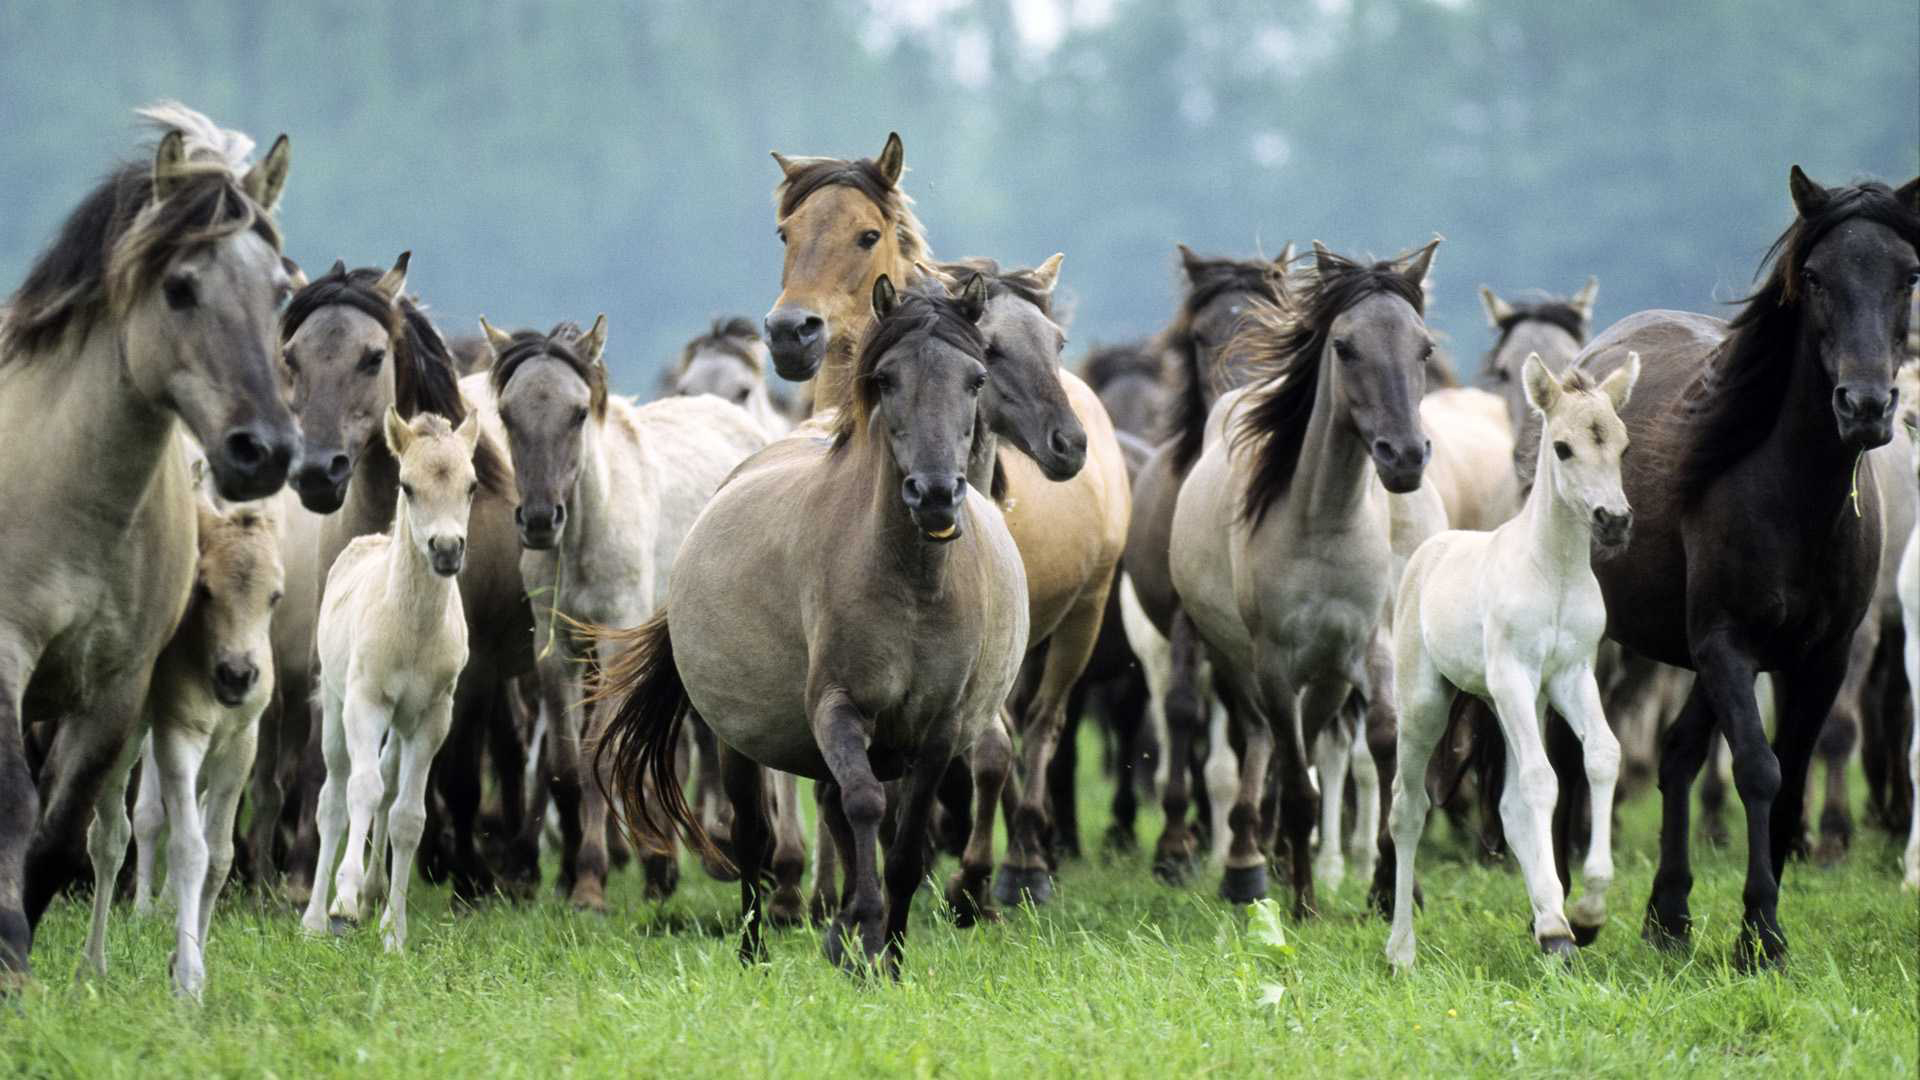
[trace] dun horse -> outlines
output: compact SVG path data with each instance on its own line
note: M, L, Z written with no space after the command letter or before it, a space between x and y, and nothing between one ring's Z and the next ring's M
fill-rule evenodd
M670 374L671 391L682 396L709 394L739 406L755 418L771 439L785 434L793 425L780 404L775 402L765 381L770 354L749 319L737 317L715 321L709 332L690 341L683 349L678 362Z
M1597 338L1578 361L1593 377L1605 376L1636 351L1646 366L1622 418L1637 450L1625 460L1625 489L1637 516L1631 543L1620 556L1596 565L1609 613L1608 635L1644 655L1698 672L1685 708L1665 737L1659 777L1664 802L1660 861L1647 911L1646 935L1657 944L1676 947L1690 941L1689 791L1716 728L1727 734L1747 823L1748 860L1738 963L1776 963L1788 953L1777 911L1780 873L1802 830L1803 790L1813 748L1844 676L1851 640L1874 594L1883 527L1877 485L1854 482L1860 456L1891 439L1895 397L1891 383L1906 328L1909 292L1920 282L1920 179L1896 191L1876 183L1826 189L1793 168L1788 183L1797 218L1777 242L1768 278L1733 321L1659 310L1630 316ZM1761 671L1775 672L1779 709L1771 748L1753 692Z
M663 611L643 627L605 635L619 651L598 693L615 706L602 749L629 814L651 823L643 791L650 777L673 824L705 842L673 776L679 729L690 706L709 722L721 740L746 917L741 952L748 962L764 957L760 903L767 838L760 764L811 777L825 789L821 805L847 873L843 904L826 938L829 960L853 964L844 937L853 933L866 961L896 966L911 899L922 878L928 813L947 766L985 731L1010 692L1027 639L1027 597L1021 560L998 510L968 478L991 466L991 442L981 401L989 379L985 339L976 325L986 309L985 283L976 278L958 300L895 292L884 274L874 285L874 317L829 442L787 439L749 460L716 495L690 533ZM875 850L887 800L882 780L906 779L885 866L885 897Z
M107 177L75 209L10 301L0 332L0 431L36 433L38 467L0 474L0 503L9 508L0 561L0 777L0 990L26 975L34 927L53 896L87 866L85 837L102 784L143 714L154 664L188 604L197 558L195 501L177 434L184 427L206 449L215 486L228 499L262 498L282 485L299 436L275 381L274 311L291 288L271 214L287 177L289 153L284 137L251 169L244 162L252 141L178 105L143 110L164 133L150 163L124 166ZM42 722L57 731L43 800L26 762L23 731Z
M407 896L426 819L427 778L433 759L452 726L455 684L468 659L468 629L455 579L464 565L470 509L479 483L473 460L481 436L478 418L470 414L456 430L443 417L428 413L407 421L389 407L383 425L387 447L398 464L399 493L392 532L356 538L328 572L316 635L327 776L319 797L320 844L313 891L302 920L313 933L362 920L365 847L372 827L374 860L382 865L392 853L388 905L382 920L386 949L400 951L407 941ZM336 860L344 852L338 866L338 895L328 902Z

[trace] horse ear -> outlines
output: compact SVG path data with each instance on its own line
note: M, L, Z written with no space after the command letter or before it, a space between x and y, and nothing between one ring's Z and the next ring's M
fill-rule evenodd
M782 171L784 177L790 178L798 168L798 163L777 151L770 151L771 155Z
M962 313L970 322L978 323L985 313L988 300L988 288L985 276L977 273L969 276L956 298L956 302Z
M347 269L344 259L337 258L333 265L329 269L327 276L332 277L342 277L346 275Z
M1569 304L1579 315L1583 322L1590 322L1598 290L1597 276L1590 275L1586 283L1571 299Z
M894 286L888 276L883 273L876 278L872 294L872 305L874 314L877 319L884 319L890 315L896 306L897 296Z
M1424 293L1430 272L1435 251L1444 238L1436 233L1433 239L1406 260L1402 268L1403 276Z
M1176 245L1182 264L1183 271L1191 281L1197 281L1197 276L1203 268L1206 261L1184 243L1177 243Z
M942 286L949 295L957 295L961 286L960 279L937 265L922 261L916 260L915 267L919 273Z
M1512 306L1495 294L1488 286L1483 284L1479 288L1480 298L1490 325L1496 329L1515 314Z
M897 132L890 132L876 163L882 175L890 187L897 187L904 170L904 150L902 141Z
M1526 398L1530 406L1543 415L1550 413L1562 393L1562 386L1554 374L1547 368L1537 352L1529 354L1523 366L1523 386Z
M512 342L511 335L493 326L484 315L480 315L479 322L486 340L496 359Z
M475 452L480 438L481 430L477 412L469 411L455 429L455 433L465 445L470 455Z
M1283 247L1280 253L1273 261L1273 266L1282 273L1288 268L1295 258L1295 244L1289 240Z
M603 367L603 355L607 337L607 322L605 314L601 313L597 317L591 328L576 346L576 351L591 364Z
M1912 212L1920 213L1920 176L1896 190L1895 197L1900 203Z
M1055 253L1034 270L1033 274L1040 284L1044 292L1051 294L1057 285L1060 269L1064 259L1064 253Z
M1790 168L1789 181L1790 195L1800 217L1804 219L1813 216L1826 205L1831 196L1827 189L1808 177L1796 163Z
M157 148L152 174L155 202L163 201L182 186L184 179L184 169L187 162L184 133L173 129L162 138Z
M398 301L406 283L411 254L409 250L401 252L392 268L381 276L375 283L374 288L390 302Z
M270 213L276 208L285 185L290 165L290 143L287 135L281 134L272 145L266 156L246 173L242 180L242 190L259 206Z
M283 255L281 259L282 268L288 276L291 288L296 291L306 288L310 282L304 271L297 262L290 257Z
M1311 241L1311 247L1315 257L1317 269L1323 273L1332 271L1334 255L1318 239Z
M394 406L389 405L384 418L384 437L389 450L396 459L403 458L414 437L412 430L407 421L401 417Z
M1607 377L1601 384L1600 390L1610 401L1616 414L1626 406L1641 371L1641 361L1638 352L1630 352L1625 364Z

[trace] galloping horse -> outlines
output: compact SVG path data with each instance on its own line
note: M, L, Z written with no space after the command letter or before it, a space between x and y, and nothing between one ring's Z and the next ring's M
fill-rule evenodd
M601 632L615 655L597 693L614 707L602 748L629 815L651 824L644 786L662 795L668 818L699 844L708 843L674 780L679 727L691 706L721 738L723 770L735 810L734 833L745 912L742 960L764 958L760 898L769 843L760 765L812 777L825 789L821 805L847 873L844 902L825 940L830 961L852 964L844 938L854 932L865 960L896 970L912 897L921 882L929 810L950 761L965 753L1003 707L1027 643L1027 598L1021 560L995 506L969 477L992 469L992 439L985 414L986 340L975 325L986 309L986 284L976 276L958 299L895 292L882 274L872 296L875 319L846 385L855 392L838 410L832 440L785 439L750 459L715 496L689 535L662 611L641 628ZM881 781L905 777L905 796L885 863L885 898L875 850L888 797Z
M1660 860L1647 910L1645 936L1661 946L1682 946L1690 939L1689 789L1716 727L1725 733L1733 753L1735 785L1747 813L1748 861L1738 963L1780 963L1788 951L1777 913L1780 873L1801 831L1804 787L1812 751L1845 674L1849 647L1875 590L1883 527L1878 485L1854 482L1862 453L1889 442L1896 399L1892 381L1908 318L1908 294L1920 281L1920 179L1894 192L1878 182L1826 189L1794 167L1788 180L1797 218L1774 245L1769 276L1731 323L1695 314L1656 310L1627 317L1590 344L1578 363L1599 378L1638 351L1645 368L1623 417L1636 450L1625 461L1625 488L1637 521L1625 552L1595 566L1609 609L1608 635L1651 658L1698 672L1686 705L1665 736L1660 770L1663 810ZM1775 672L1778 707L1774 744L1769 748L1753 688L1761 671Z
M28 972L33 930L51 899L87 866L85 836L101 785L141 716L156 660L187 607L197 560L195 499L178 433L183 425L205 450L218 494L235 501L265 497L283 485L299 436L275 380L274 312L291 288L272 213L290 166L285 136L249 169L252 141L176 104L142 110L163 133L150 164L129 164L108 175L76 208L11 299L0 329L0 428L10 440L34 439L16 458L39 463L0 474L0 502L9 509L0 531L0 796L0 990L18 985ZM44 807L25 757L25 726L50 722L55 729Z

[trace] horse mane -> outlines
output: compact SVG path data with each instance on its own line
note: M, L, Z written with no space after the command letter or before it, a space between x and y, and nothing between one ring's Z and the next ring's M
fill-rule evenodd
M1228 348L1244 359L1254 388L1240 403L1240 415L1230 437L1232 448L1253 454L1253 468L1242 502L1240 518L1257 526L1273 503L1288 491L1296 469L1316 396L1321 361L1333 322L1341 313L1372 294L1383 293L1401 298L1424 317L1424 293L1418 284L1409 280L1397 261L1359 262L1326 252L1310 259L1309 268L1290 281L1285 304L1259 303L1250 310Z
M852 393L848 402L838 410L832 432L831 450L840 451L867 427L880 393L873 376L885 355L911 338L929 338L942 341L978 359L984 358L987 341L975 323L962 311L957 301L933 290L909 289L899 293L895 307L886 317L874 319L862 340L852 381Z
M496 395L502 395L520 367L532 360L543 357L556 359L567 365L588 387L592 414L597 421L606 417L609 395L605 368L580 355L575 347L586 332L576 323L563 320L545 334L530 330L516 331L506 346L500 349L489 375Z
M913 210L913 200L895 185L889 183L877 162L870 158L854 159L814 158L795 165L776 188L774 195L779 218L789 217L810 196L821 188L836 185L853 187L872 201L895 229L902 257L909 263L932 258L923 227Z
M683 348L676 370L683 372L701 351L717 352L736 359L756 375L764 376L764 355L756 347L762 340L752 321L745 316L717 317L708 332L692 339Z
M1160 357L1144 341L1125 344L1101 346L1091 349L1080 365L1080 375L1097 393L1112 382L1127 376L1137 376L1158 379L1161 366Z
M221 130L205 117L173 102L140 109L140 115L163 132L180 131L186 140L186 161L177 172L179 187L164 202L154 202L153 161L123 164L101 180L70 214L9 301L10 314L0 326L0 363L47 353L70 333L83 341L102 321L123 316L135 298L149 291L177 254L250 229L279 252L282 234L267 212L245 194L240 184L252 140L243 134Z
M368 267L348 270L338 265L296 292L281 316L281 343L289 342L307 320L324 307L344 306L360 312L383 326L388 332L394 376L395 409L406 420L423 413L441 416L457 427L469 412L458 386L458 373L449 345L420 305L409 296L391 300L375 286L386 271ZM475 465L480 484L495 493L506 490L508 476L504 459L491 439L483 437L476 448Z
M989 299L1003 295L1012 295L1032 305L1050 320L1054 318L1051 289L1043 287L1035 270L1031 268L1003 269L996 260L986 257L969 257L961 259L932 264L943 273L963 280L969 274L980 276L987 285Z
M1585 343L1589 332L1588 320L1582 309L1574 305L1571 298L1536 293L1519 300L1507 301L1510 312L1496 323L1497 337L1489 356L1496 354L1515 327L1524 322L1533 321L1543 322L1559 327L1580 343Z
M1184 473L1199 455L1210 405L1206 395L1207 372L1202 371L1198 347L1194 338L1193 319L1211 302L1226 292L1248 292L1258 300L1275 305L1281 303L1281 285L1273 263L1262 259L1239 260L1220 258L1193 261L1187 268L1189 285L1174 318L1149 348L1160 360L1162 382L1168 407L1160 440L1173 440L1172 462L1177 472Z
M1758 289L1742 301L1743 309L1731 320L1729 336L1708 356L1668 418L1681 429L1676 464L1677 488L1685 502L1697 498L1713 480L1754 450L1772 432L1790 385L1794 348L1801 314L1799 284L1806 258L1822 239L1844 222L1858 218L1885 226L1920 249L1920 215L1903 205L1885 183L1865 182L1827 189L1830 197L1812 217L1797 217L1766 252L1760 268L1767 275Z

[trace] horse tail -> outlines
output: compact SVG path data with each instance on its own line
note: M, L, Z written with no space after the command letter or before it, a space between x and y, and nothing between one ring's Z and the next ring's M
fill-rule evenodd
M593 749L595 779L623 828L639 850L660 854L671 853L665 838L676 827L691 847L716 866L731 866L688 805L676 766L677 751L691 703L675 664L667 610L663 609L643 624L631 628L577 627L596 644L611 646L612 660L594 672L584 704L600 703L611 708ZM650 787L666 820L657 822Z

